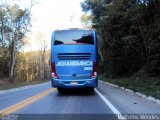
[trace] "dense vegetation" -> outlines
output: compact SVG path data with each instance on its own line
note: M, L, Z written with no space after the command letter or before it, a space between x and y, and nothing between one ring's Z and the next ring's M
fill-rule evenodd
M160 0L85 0L81 5L85 14L81 18L83 23L87 26L92 25L91 27L97 30L99 41L99 51L105 71L106 76L112 78L125 77L132 76L138 74L142 74L146 76L155 76L159 75L160 71Z
M31 8L37 3L32 1L31 2L31 6L28 8L23 8L23 9L17 4L8 4L7 1L0 3L0 88L2 88L6 82L6 84L13 83L17 83L36 80L44 80L49 79L49 60L50 52L47 48L47 44L45 40L44 35L40 32L36 35L37 39L40 50L36 51L24 52L22 48L27 44L28 39L27 35L30 31L31 21L31 16L30 11L31 13Z

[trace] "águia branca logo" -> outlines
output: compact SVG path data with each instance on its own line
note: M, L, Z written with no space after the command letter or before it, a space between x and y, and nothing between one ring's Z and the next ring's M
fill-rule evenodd
M93 62L91 61L60 61L55 65L58 66L92 66L93 64Z

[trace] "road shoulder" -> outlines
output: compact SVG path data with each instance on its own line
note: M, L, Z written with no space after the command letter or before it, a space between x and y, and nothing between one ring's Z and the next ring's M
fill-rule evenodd
M160 114L160 105L151 101L149 101L144 98L140 97L135 94L134 93L125 91L126 90L117 86L110 85L100 81L98 86L97 88L111 103L123 114L147 114Z

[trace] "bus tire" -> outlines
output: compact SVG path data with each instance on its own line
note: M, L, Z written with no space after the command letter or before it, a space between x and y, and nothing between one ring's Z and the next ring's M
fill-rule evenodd
M64 89L62 88L57 88L58 92L59 93L63 93Z
M94 94L94 87L90 87L89 89L88 87L88 92L92 94L93 92Z

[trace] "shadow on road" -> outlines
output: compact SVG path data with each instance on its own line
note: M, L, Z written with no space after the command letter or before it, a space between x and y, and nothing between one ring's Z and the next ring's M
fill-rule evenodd
M58 95L56 96L71 96L69 95L76 96L91 96L95 95L95 93L93 90L92 92L87 89L83 88L75 88L71 89L65 89L61 92L56 94Z

